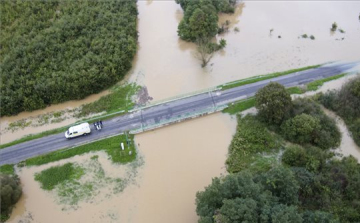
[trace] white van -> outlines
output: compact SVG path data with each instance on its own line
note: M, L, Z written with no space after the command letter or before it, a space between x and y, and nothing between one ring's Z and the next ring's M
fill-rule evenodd
M78 125L70 127L65 133L65 137L68 139L83 135L86 135L91 133L91 131L89 123L83 123Z

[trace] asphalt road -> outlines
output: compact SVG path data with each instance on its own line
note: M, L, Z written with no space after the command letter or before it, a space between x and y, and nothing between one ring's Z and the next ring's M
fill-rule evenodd
M103 130L97 131L92 125L92 134L68 140L63 133L56 134L8 147L0 150L0 165L7 164L17 163L28 158L58 150L64 148L69 148L95 141L104 138L120 134L126 131L150 127L157 124L176 119L178 117L182 117L189 114L199 113L253 96L261 88L271 81L278 82L284 86L289 87L308 83L320 79L336 75L355 67L356 63L349 63L345 64L336 64L328 65L318 68L291 74L238 87L222 91L218 90L204 93L172 101L146 108L134 111L126 115L103 121Z

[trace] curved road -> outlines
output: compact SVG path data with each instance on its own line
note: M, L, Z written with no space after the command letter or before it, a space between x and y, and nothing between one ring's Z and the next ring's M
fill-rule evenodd
M148 127L169 120L173 120L186 114L197 113L204 111L208 111L216 107L220 107L252 96L261 88L271 81L278 82L284 86L289 87L303 84L342 73L354 67L357 63L348 63L344 64L332 64L313 69L295 73L238 87L226 90L216 90L212 92L208 92L172 101L146 108L137 110L122 116L111 119L103 122L103 129L97 132L92 125L92 132L90 135L69 140L64 137L64 133L55 134L9 147L0 150L0 165L17 163L28 158L58 150L64 148L69 148L95 141L108 137L121 134L125 131L134 130Z

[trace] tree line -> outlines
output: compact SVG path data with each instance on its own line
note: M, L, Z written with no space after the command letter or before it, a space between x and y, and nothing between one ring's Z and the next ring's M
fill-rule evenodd
M197 213L200 217L199 222L204 223L220 222L224 223L237 222L264 222L268 223L299 222L310 223L360 222L360 166L357 160L352 156L341 158L337 157L329 149L338 147L342 136L334 120L326 116L315 100L309 98L292 100L289 94L283 86L277 83L271 83L258 91L255 97L258 112L256 115L238 116L238 124L236 132L229 147L229 151L226 166L230 173L227 177L214 178L211 184L202 191L198 192L196 196ZM345 101L343 105L358 93L358 85L356 81L352 81L344 86L341 91L350 91L352 95L345 96L340 93ZM346 108L347 114L353 114L356 104L351 104L352 109ZM275 158L263 158L270 155L275 153Z
M96 93L112 85L121 79L131 67L131 62L136 52L137 46L137 8L135 0L123 1L118 0L102 1L62 1L58 0L50 1L17 1L3 0L1 9L1 18L2 30L0 34L1 48L0 55L2 75L0 88L1 92L1 115L13 115L23 111L29 111L45 107L49 105L75 99L81 99L92 93Z

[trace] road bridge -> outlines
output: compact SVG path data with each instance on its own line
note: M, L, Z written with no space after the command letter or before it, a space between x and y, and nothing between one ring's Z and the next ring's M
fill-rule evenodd
M192 118L201 116L219 111L227 107L228 104L254 96L257 91L272 81L277 82L287 87L295 86L308 83L312 81L329 77L345 72L356 66L356 63L347 63L345 64L329 64L321 67L261 81L229 89L223 90L216 88L210 91L197 94L163 102L149 107L139 108L124 115L103 121L104 128L100 131L93 129L92 134L84 137L80 137L68 140L64 137L64 133L56 134L37 139L8 147L0 150L0 165L7 164L17 163L28 158L65 148L69 148L103 139L109 137L121 134L127 130L134 134L153 129Z

